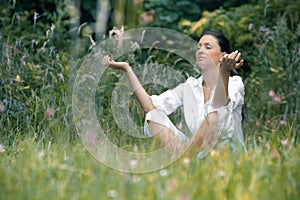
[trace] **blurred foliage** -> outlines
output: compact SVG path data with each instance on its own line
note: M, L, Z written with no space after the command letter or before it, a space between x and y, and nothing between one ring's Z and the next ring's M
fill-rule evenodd
M178 25L179 22L183 20L193 21L197 21L201 16L204 11L212 11L218 9L225 9L233 7L237 7L247 3L256 3L256 0L238 0L240 1L229 0L225 1L221 0L193 0L195 1L189 0L146 0L144 4L144 9L149 12L153 12L155 16L155 21L151 25L160 27L169 28L175 30L181 31L181 29Z
M280 129L280 122L290 121L292 129L284 133L285 134L292 131L293 141L299 140L298 130L300 129L298 122L300 119L299 115L300 101L300 90L299 92L300 82L299 65L300 61L299 57L300 53L300 24L294 32L288 28L288 22L287 17L283 16L278 18L275 26L271 27L265 26L261 26L257 29L252 30L251 32L255 33L254 47L257 49L257 55L252 57L253 61L252 72L246 80L245 84L246 92L249 93L247 101L248 122L255 121L260 123L258 124L265 124L265 130L259 133L265 137L269 137L267 133L277 131ZM266 124L273 120L277 121L277 126L270 127Z
M232 50L237 49L241 51L246 62L242 69L238 71L245 81L246 97L245 113L246 127L255 135L257 131L255 123L265 124L263 132L267 133L281 129L280 121L286 121L292 128L282 134L283 138L289 133L297 141L299 127L296 123L299 119L299 61L300 15L300 0L293 1L273 0L259 1L251 0L247 1L219 0L180 0L176 1L168 0L123 1L111 0L106 23L106 28L102 36L106 39L110 29L116 25L119 29L123 24L126 30L132 28L146 26L157 26L177 30L186 34L197 40L204 30L210 29L222 31L230 39L232 46ZM0 94L0 120L3 132L7 135L34 133L36 138L52 137L51 134L56 134L61 130L71 130L70 91L77 68L83 60L73 56L73 50L77 55L85 56L94 49L94 43L97 44L96 29L99 5L94 1L41 0L37 1L5 1L0 7L0 45L1 49L0 62L1 71ZM139 65L150 59L154 64L161 63L166 63L188 76L197 74L174 54L168 54L167 59L156 51L140 50L125 58L131 63ZM107 91L113 89L112 81L116 80L121 75L114 72L108 74L102 86L107 86L100 92L107 100L105 109L109 114L109 106L110 95ZM268 95L269 90L274 90L281 102L275 103ZM269 120L274 120L274 126L269 126ZM138 109L135 113L142 113ZM142 123L142 119L137 122Z

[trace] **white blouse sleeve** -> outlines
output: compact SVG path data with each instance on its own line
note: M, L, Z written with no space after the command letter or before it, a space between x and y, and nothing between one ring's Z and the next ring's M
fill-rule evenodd
M238 111L241 115L241 110L244 103L244 85L242 81L241 77L237 76L233 76L233 78L232 76L229 82L228 89L228 90L230 101L228 105L228 108L232 111Z
M151 98L154 105L157 109L161 110L167 115L168 115L175 111L178 107L182 105L183 100L183 91L184 83L182 83L173 89L168 90L159 95L152 95Z
M208 113L216 111L218 112L218 128L223 130L219 132L222 132L226 134L221 137L231 138L234 138L238 140L239 143L243 143L243 136L241 127L242 115L242 109L244 102L244 85L240 76L234 76L229 79L228 91L230 102L225 106L216 109L214 108L210 105L208 108Z
M234 77L230 77L228 87L228 93L230 101L229 101L228 105L221 107L221 108L226 107L231 112L236 112L241 114L241 110L244 103L244 85L242 81L241 77L237 76L232 76ZM210 105L208 109L208 113L215 111L216 111L220 108L217 109L215 109Z
M165 126L169 128L182 142L187 141L188 139L182 132L177 129L167 116L168 115L174 112L177 108L183 104L183 88L185 83L182 83L173 89L168 90L159 95L152 95L151 98L153 103L156 108L147 113L146 114L144 128L144 132L149 136L153 136L153 135L150 130L149 126L147 122L149 120Z

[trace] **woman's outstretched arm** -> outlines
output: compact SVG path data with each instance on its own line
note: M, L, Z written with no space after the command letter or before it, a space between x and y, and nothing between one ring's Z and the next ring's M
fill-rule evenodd
M221 60L221 64L218 78L216 87L215 94L213 101L213 107L217 108L223 106L227 105L229 101L228 88L229 79L230 73L231 68L237 69L241 67L243 64L243 60L239 60L241 56L241 52L235 51L230 54L226 54Z
M103 64L113 69L120 70L124 71L126 74L128 78L130 84L132 88L135 93L137 99L141 106L144 111L144 112L148 112L153 109L155 108L155 107L150 97L143 87L142 86L132 69L130 65L126 62L117 62L111 59L110 56L106 55L103 59Z
M124 71L126 74L128 78L130 84L135 93L137 99L142 107L142 108L146 113L150 111L155 108L155 107L149 95L142 86L138 79L137 78L129 64L126 62L117 62L113 60L108 56L104 56L103 60L103 64L113 69L120 70ZM151 121L147 121L148 124L150 129L154 136L154 138L160 140L161 145L164 146L168 144L174 136L174 133L168 128L163 125L155 123Z

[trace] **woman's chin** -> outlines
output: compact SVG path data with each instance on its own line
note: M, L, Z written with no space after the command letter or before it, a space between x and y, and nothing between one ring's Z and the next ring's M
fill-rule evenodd
M200 70L201 68L201 70L206 68L203 62L199 62L198 60L197 65Z

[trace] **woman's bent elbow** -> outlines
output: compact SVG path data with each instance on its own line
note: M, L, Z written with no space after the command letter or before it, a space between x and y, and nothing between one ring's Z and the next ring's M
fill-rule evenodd
M147 113L156 108L155 107L153 104L146 107L143 107L144 112Z

